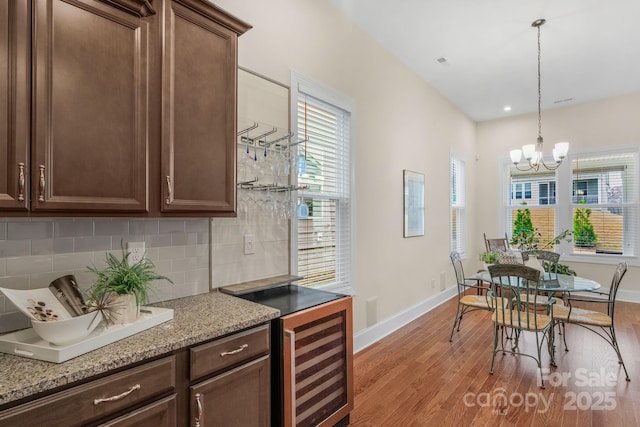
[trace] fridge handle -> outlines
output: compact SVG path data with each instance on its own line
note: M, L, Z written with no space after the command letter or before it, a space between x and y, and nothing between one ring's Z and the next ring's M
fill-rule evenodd
M285 412L284 416L285 420L285 427L295 425L296 415L296 402L295 379L295 331L284 329L284 374L285 394L284 398L285 402Z

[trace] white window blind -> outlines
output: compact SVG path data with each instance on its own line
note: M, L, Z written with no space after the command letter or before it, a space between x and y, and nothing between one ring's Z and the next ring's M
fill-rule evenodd
M638 232L638 156L636 151L626 153L619 153L573 156L571 163L571 211L573 219L574 242L573 249L575 254L635 255L635 244Z
M509 166L509 184L506 188L509 193L506 197L508 202L506 207L507 227L507 233L510 237L519 232L521 226L518 222L518 218L527 217L531 219L531 226L540 233L542 241L549 241L559 233L556 229L556 176L554 172L546 171L520 171L514 166Z
M298 185L306 187L298 192L298 203L305 206L298 209L299 217L297 221L297 273L305 278L298 283L309 286L328 285L349 286L351 271L351 200L350 177L351 164L350 153L351 118L349 112L300 91L297 102L297 130L299 138L306 141L298 145Z
M466 254L466 205L465 182L465 165L463 161L453 156L450 163L451 171L450 193L451 191L450 247L452 251L457 251L463 258Z

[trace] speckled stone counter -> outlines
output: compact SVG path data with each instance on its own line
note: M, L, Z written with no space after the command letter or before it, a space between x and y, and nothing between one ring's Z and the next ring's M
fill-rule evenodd
M0 353L0 405L62 386L141 361L247 328L278 317L278 310L217 292L168 301L155 305L174 309L174 319L114 343L59 364L41 361Z

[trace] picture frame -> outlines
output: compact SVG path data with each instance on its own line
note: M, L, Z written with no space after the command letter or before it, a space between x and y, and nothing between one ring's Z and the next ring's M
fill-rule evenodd
M424 174L407 170L403 170L403 188L404 210L404 237L415 237L424 235L425 209L425 196L424 187L425 179Z

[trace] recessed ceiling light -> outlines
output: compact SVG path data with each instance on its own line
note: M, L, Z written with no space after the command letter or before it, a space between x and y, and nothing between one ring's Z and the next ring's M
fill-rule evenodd
M508 105L504 107L504 111L506 112L511 111L511 106Z

